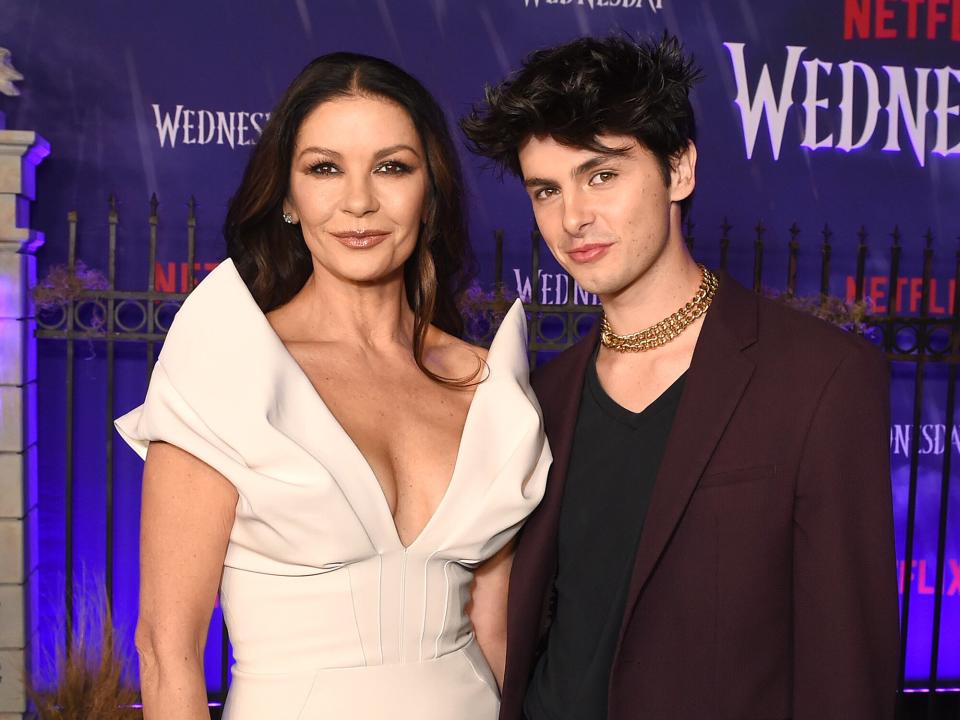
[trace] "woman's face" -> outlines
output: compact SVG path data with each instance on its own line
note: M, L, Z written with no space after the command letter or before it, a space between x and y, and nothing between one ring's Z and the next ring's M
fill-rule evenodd
M301 225L305 242L314 259L315 269L352 283L374 283L396 275L415 248L424 216L428 182L425 152L411 118L401 106L387 100L352 95L324 102L309 113L298 131L292 158L289 191L283 210Z

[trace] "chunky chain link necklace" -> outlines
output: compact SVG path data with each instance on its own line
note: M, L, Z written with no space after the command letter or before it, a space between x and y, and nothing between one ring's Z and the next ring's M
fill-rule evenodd
M718 277L702 265L698 265L702 272L702 280L697 292L691 300L673 314L650 327L627 335L617 335L611 328L605 314L601 322L601 341L604 346L618 352L644 352L660 347L678 336L691 324L705 313L709 307L718 287Z

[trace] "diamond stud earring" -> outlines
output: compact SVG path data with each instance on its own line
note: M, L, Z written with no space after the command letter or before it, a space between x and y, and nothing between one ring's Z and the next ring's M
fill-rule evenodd
M294 222L292 215L289 213L283 212L282 217L283 221L288 224L293 224Z

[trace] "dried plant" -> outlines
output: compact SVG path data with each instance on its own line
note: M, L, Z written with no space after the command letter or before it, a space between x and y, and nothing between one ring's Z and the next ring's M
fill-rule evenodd
M92 290L104 290L108 288L108 281L100 271L88 267L81 261L77 261L73 272L65 265L58 265L51 267L44 279L33 288L33 298L39 309L44 310L53 309L66 303L79 299L84 292Z
M764 289L765 296L792 308L819 318L831 323L843 329L860 334L865 334L869 332L870 307L867 300L851 303L839 297L827 295L801 296L795 295L787 291L777 291L769 289Z
M496 304L501 303L508 308L518 296L516 291L506 286L502 283L497 283L492 290L484 290L478 282L474 281L461 297L458 303L459 308L465 317L485 314L488 308Z
M139 693L130 681L129 666L120 653L117 631L102 589L78 598L78 620L69 639L66 651L61 648L57 651L56 679L50 688L39 687L29 675L25 680L27 694L35 706L38 720L132 720L141 716L136 706Z
M481 286L475 281L463 294L459 300L458 307L464 320L467 337L478 339L486 338L492 333L502 320L506 312L518 296L515 291L499 283L490 291L483 290Z

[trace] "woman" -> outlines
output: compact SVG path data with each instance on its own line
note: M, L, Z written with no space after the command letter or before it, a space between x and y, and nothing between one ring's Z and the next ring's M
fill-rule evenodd
M296 78L265 127L228 214L225 229L230 258L204 279L183 305L160 353L144 405L117 421L120 434L146 458L142 511L141 605L137 636L146 720L192 720L208 717L201 655L218 585L236 661L225 713L228 720L378 718L495 720L504 658L505 610L510 540L542 496L550 455L527 377L525 318L519 303L506 316L487 355L456 338L463 326L455 304L469 261L458 165L442 112L421 84L387 61L339 52L316 59Z

